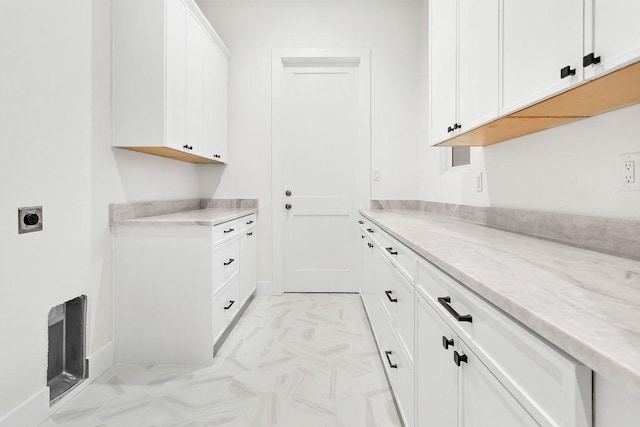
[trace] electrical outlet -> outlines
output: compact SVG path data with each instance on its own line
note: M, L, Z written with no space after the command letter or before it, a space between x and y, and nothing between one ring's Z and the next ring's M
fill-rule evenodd
M628 153L620 155L619 165L620 173L620 180L621 190L628 191L640 191L640 180L638 176L638 169L640 166L640 153Z
M482 192L483 190L483 172L479 172L476 174L475 181L475 186L476 192Z

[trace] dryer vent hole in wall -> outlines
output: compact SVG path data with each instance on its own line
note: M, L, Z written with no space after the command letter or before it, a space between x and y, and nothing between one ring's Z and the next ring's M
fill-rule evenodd
M85 329L86 323L86 296L82 295L52 308L49 312L48 319L48 352L47 385L50 390L50 403L52 404L88 376L87 362L85 357L86 353Z

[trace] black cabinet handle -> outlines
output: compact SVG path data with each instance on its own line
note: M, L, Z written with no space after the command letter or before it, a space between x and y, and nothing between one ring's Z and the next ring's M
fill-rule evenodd
M218 154L214 154L213 157L216 158L220 158L222 157Z
M231 228L228 230L224 230L223 233L225 234L235 231L235 229Z
M449 313L454 316L455 319L460 322L467 322L471 323L472 321L472 316L470 315L461 315L456 312L449 304L451 301L450 297L439 297L438 300L439 303L446 308Z
M374 244L368 243L368 247L371 248L373 248L375 246L373 245Z
M601 62L601 58L599 55L597 58L593 52L583 57L583 67L587 67L588 66L597 64Z
M185 145L183 145L183 148L188 150L192 150L193 148L193 146Z
M455 363L458 367L461 366L461 363L468 363L468 360L466 355L462 355L460 354L456 351L454 351L454 361Z
M398 303L397 302L399 301L395 298L392 298L390 294L394 291L391 290L387 290L389 291L385 291L385 293L390 302Z
M364 221L360 220L357 222L362 225L364 224Z
M392 247L389 247L385 248L387 252L391 255L398 255L398 252L397 251L393 251L393 248Z
M374 233L374 230L370 228L369 228L366 230L370 233Z
M250 225L254 223L254 221L252 220L247 222L246 221L246 225Z
M252 232L248 232L247 235L247 236L251 236L254 234Z
M455 129L455 127L450 126L446 129L448 129L448 133L450 133L454 131Z
M462 127L459 123L455 123L453 128L454 130L457 129L461 129Z
M569 76L572 76L576 74L576 70L574 67L573 69L569 66L565 66L567 67L562 68L560 72L561 74L561 79L563 79Z
M443 336L442 337L442 346L446 349L450 348L448 347L454 345L454 339L448 339L447 337Z
M236 301L231 300L229 303L229 305L224 307L224 310L227 310L231 308L235 302Z
M361 238L363 239L366 237L363 235L361 235Z
M390 355L392 355L392 351L385 351L385 354L390 368L398 369L396 368L398 368L397 364L393 364L390 359Z
M223 264L224 266L228 266L229 265L235 261L236 260L231 258L228 262L224 262Z

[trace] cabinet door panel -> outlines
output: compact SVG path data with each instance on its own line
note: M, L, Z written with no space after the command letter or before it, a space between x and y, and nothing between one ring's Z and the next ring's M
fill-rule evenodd
M469 130L498 117L499 109L499 0L459 0L459 4L458 101L458 121L462 127L462 131Z
M203 125L203 67L202 44L204 40L204 31L195 17L191 13L187 13L187 19L186 56L187 60L186 67L186 136L187 144L193 147L192 151L202 153Z
M213 68L214 78L213 82L214 86L213 93L215 94L213 100L212 105L214 121L214 131L213 147L214 153L220 156L217 159L227 164L228 156L228 62L227 57L216 45L212 52L213 56Z
M243 303L253 292L256 288L257 275L256 270L256 227L243 231L244 235L241 236L240 245L240 301Z
M581 81L583 76L582 58L583 48L583 0L564 0L560 2L553 0L530 1L526 0L510 0L503 3L503 94L501 114L512 112L536 101L567 89ZM575 69L575 75L561 79L561 69L566 66Z
M460 343L458 347L458 352L467 356L467 363L462 363L460 367L461 373L459 377L459 387L460 427L484 427L488 426L503 427L533 427L539 425L534 419L502 385L482 363L464 344Z
M453 361L453 352L457 343L457 338L438 315L424 299L418 296L416 306L417 314L416 363L415 361L417 388L416 404L417 412L417 426L448 427L457 427L457 379L458 371ZM442 345L443 336L455 342L447 350Z
M429 21L430 35L429 39L430 47L430 56L429 60L430 68L429 80L430 84L429 92L430 100L430 141L431 145L441 142L451 137L454 133L448 132L448 128L454 125L456 121L457 83L456 71L457 67L456 59L457 29L457 2L449 0L431 0L429 9L430 23Z
M640 58L640 27L637 22L640 15L640 2L627 0L592 0L594 4L594 26L593 31L595 56L601 56L601 63L596 66L596 70L605 72Z
M215 145L218 137L216 128L218 124L216 114L216 97L219 96L216 89L216 52L217 48L214 43L208 36L204 35L202 46L203 66L203 141L203 151L208 156L213 158Z
M185 73L186 63L186 8L182 0L167 0L166 11L166 135L166 145L180 150L185 143L185 117L186 83Z

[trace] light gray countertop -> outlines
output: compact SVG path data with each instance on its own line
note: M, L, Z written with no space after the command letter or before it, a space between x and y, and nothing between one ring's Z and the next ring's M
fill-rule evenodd
M212 226L226 222L258 212L258 208L209 208L205 209L192 210L167 214L125 220L115 221L111 224L119 226L162 225L168 226L171 225L197 225Z
M413 210L385 209L360 211L364 216L419 254L526 326L590 368L640 397L640 262L478 225L460 219Z

